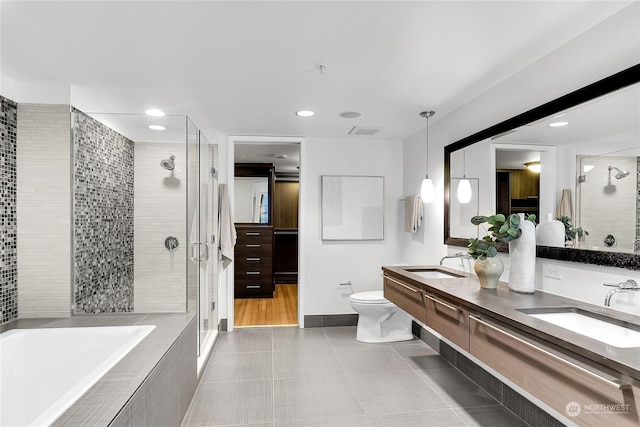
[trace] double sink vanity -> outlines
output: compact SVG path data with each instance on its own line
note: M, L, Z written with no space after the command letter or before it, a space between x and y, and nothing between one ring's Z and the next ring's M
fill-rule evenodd
M522 294L509 291L506 283L500 282L496 290L482 289L476 277L460 271L441 266L383 266L384 292L385 297L465 352L492 369L567 418L582 426L640 426L640 317L571 299L538 291L533 294Z

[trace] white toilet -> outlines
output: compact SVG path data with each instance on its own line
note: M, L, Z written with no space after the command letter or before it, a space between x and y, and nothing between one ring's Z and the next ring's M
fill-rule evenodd
M388 300L384 298L383 291L369 291L352 294L350 298L350 302L353 309L359 314L356 339L361 342L374 343L392 342L401 341L412 340L413 336L411 327L412 323L412 317Z

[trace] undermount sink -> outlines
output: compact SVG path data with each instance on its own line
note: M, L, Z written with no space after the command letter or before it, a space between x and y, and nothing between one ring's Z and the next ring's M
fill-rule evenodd
M428 270L407 270L407 271L417 275L424 278L433 278L437 279L450 278L460 278L461 276L434 269Z
M637 325L622 325L615 319L593 313L572 307L556 309L551 311L547 309L524 309L518 310L536 318L610 345L621 348L629 348L640 347L640 331L636 330Z

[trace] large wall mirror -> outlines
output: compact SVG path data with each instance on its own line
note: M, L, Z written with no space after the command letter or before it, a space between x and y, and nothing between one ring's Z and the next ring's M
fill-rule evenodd
M273 164L253 163L235 163L234 182L235 195L234 202L234 215L236 223L272 225L272 200L275 175Z
M498 213L535 213L539 220L545 220L548 213L556 217L562 192L571 197L570 209L564 209L574 225L583 227L590 234L573 247L560 248L538 247L540 257L607 265L640 270L640 64L500 123L445 147L445 231L445 245L467 246L469 238L478 236L479 229L467 223L472 215ZM463 176L473 181L477 191L470 203L460 203L456 195L457 182ZM539 172L530 169L537 164Z

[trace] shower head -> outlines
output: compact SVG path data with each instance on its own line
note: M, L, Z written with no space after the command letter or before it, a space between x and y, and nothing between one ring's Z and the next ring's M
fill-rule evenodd
M175 166L174 159L175 161L175 157L176 156L172 155L168 158L170 159L165 159L161 161L160 166L161 164L161 167L167 170L173 170Z
M609 171L614 170L615 170L618 172L615 176L616 179L620 179L624 178L630 174L630 171L628 170L622 170L622 171L618 168L617 167L609 166L608 169Z

